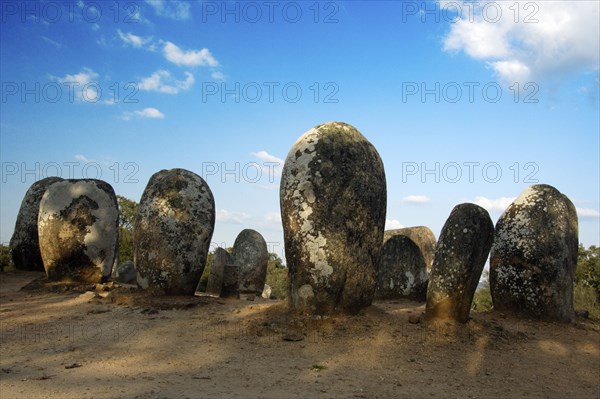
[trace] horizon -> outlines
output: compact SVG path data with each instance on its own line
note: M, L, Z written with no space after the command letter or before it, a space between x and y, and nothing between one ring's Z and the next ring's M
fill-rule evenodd
M193 2L131 1L104 3L2 2L0 35L2 84L0 120L0 152L2 171L0 243L9 243L23 196L32 183L51 174L66 178L100 178L113 186L117 194L138 202L150 176L162 169L185 168L201 176L210 186L216 202L216 222L212 243L227 248L244 228L260 231L272 251L285 259L279 204L279 181L284 161L295 140L314 126L333 120L352 124L375 146L383 161L387 177L388 203L385 229L423 225L429 227L437 238L454 205L469 201L486 208L495 224L505 208L531 184L551 184L577 206L580 244L600 246L600 178L599 51L598 2L480 2L483 6L473 7L461 2L346 2Z

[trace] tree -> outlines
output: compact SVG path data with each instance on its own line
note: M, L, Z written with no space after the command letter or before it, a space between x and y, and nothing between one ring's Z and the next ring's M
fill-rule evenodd
M592 245L586 250L584 246L580 243L579 249L577 265L575 277L575 283L584 287L590 287L595 290L598 302L600 302L600 248Z
M272 295L279 299L283 299L287 298L289 288L288 271L281 258L276 253L269 253L269 258L267 266L267 273L266 282L272 289Z
M124 261L133 260L133 231L135 219L139 204L138 203L123 196L118 195L117 197L119 209L119 258L121 262Z
M12 270L14 269L10 252L10 250L9 246L3 245L4 244L0 245L0 272Z

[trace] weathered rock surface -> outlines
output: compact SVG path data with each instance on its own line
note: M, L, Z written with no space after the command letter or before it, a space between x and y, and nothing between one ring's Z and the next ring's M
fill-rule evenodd
M490 264L490 286L494 308L500 310L508 310L540 318L571 322L574 316L573 301L573 281L578 255L578 221L575 207L569 199L552 186L546 185L535 185L526 189L505 211L497 222L494 242L491 253Z
M116 271L116 276L117 280L121 283L128 284L136 284L137 272L133 261L126 261L119 264Z
M205 292L207 294L219 297L221 294L223 287L224 275L225 267L233 262L231 256L225 249L219 247L214 252L210 266L210 273Z
M429 276L426 269L426 264L421 250L415 242L405 235L395 235L388 239L383 246L379 263L377 287L375 297L379 299L392 299L404 297L419 301L425 301Z
M229 253L226 253L229 257L228 263L225 265L224 270L223 285L221 293L221 297L225 298L230 297L240 298L239 287L239 266L233 264L233 259Z
M235 240L232 253L235 264L239 266L239 288L241 293L253 293L257 295L261 295L266 279L268 256L268 250L267 245L262 235L256 231L251 229L246 229L241 231Z
M183 169L173 169L156 172L150 179L142 196L136 217L134 232L134 261L137 268L137 282L142 288L149 289L157 294L178 295L193 295L204 268L215 223L215 205L213 195L208 185L200 176Z
M354 313L371 304L375 293L378 263L383 240L387 196L385 174L382 160L373 145L355 128L345 123L333 122L315 127L301 136L291 149L286 159L281 181L280 192L281 212L284 231L286 257L289 269L290 283L290 304L296 308L303 308L320 314L337 310Z
M428 287L426 310L426 318L452 319L461 322L466 322L469 316L472 300L493 241L494 226L487 211L477 205L468 203L458 205L454 208L442 229L437 245Z
M398 235L404 235L411 239L420 249L426 264L427 273L430 273L433 262L437 240L433 232L427 226L417 226L411 227L384 231L384 243L388 241L392 237Z
M49 279L71 278L76 281L98 283L110 276L115 260L118 256L118 210L117 199L112 187L107 182L91 179L65 180L55 182L48 186L40 202L38 221L38 229L40 250L46 272Z
M38 271L45 271L39 247L38 225L39 207L42 198L48 186L63 179L59 177L47 177L32 184L23 198L16 222L13 234L10 241L10 249L13 263L16 268L21 270Z

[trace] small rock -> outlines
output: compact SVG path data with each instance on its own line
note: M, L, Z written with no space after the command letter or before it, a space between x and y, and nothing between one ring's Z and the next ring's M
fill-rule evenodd
M76 363L73 363L69 365L65 366L65 369L72 369L82 367L82 364L78 363L74 362Z
M97 293L92 291L88 291L78 296L79 299L90 301L98 297Z
M418 315L413 315L409 316L408 320L410 324L419 324L421 320L420 316Z
M298 342L304 340L304 336L302 334L298 333L288 333L283 336L283 340L285 341L292 342Z
M120 283L129 284L136 284L137 272L133 261L125 261L118 264L117 271L116 275L117 279Z
M575 311L576 316L584 319L588 319L590 314L591 313L587 310L578 310L580 311Z
M253 294L249 295L246 298L247 301L254 301L255 299L255 295Z
M265 284L264 287L261 297L264 299L270 299L271 297L272 289L269 285Z

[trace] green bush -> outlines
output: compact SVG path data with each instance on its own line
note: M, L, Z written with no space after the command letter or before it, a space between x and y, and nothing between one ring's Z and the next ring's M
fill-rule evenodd
M205 292L207 287L208 281L210 277L212 260L214 255L214 251L208 254L204 270L200 279L199 284L197 288L197 290L201 292Z
M477 312L484 312L489 311L493 308L493 304L491 295L491 291L489 285L489 273L486 269L483 273L484 286L480 288L475 292L471 308L472 311Z
M596 296L595 300L596 304L600 303L600 248L592 245L586 250L584 246L580 244L575 279L575 284L584 287L588 287L594 290Z
M600 320L600 304L598 301L598 293L596 289L590 286L579 283L575 284L573 293L574 297L574 308L577 310L586 310L590 312L590 317L596 320Z
M9 246L4 245L0 245L0 272L8 271L12 271L14 269L14 265L13 265Z
M286 299L288 295L289 284L288 279L288 270L282 262L281 258L277 255L273 253L269 253L269 260L267 270L266 284L272 288L272 295L278 299Z

